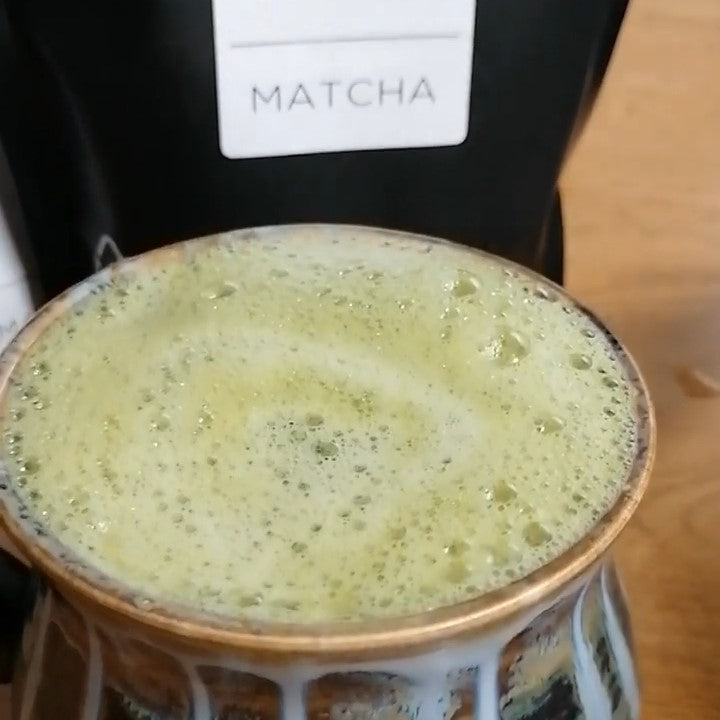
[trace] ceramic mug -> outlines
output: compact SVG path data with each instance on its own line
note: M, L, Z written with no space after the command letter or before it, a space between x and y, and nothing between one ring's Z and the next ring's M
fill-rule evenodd
M624 347L593 317L611 341L635 390L638 444L630 475L614 505L580 541L547 565L506 586L469 601L406 618L348 624L302 625L233 622L144 603L91 579L73 562L49 551L40 527L29 526L27 513L0 464L0 520L21 555L34 570L37 581L27 586L31 600L13 673L12 720L386 720L633 720L639 717L639 693L628 615L621 587L609 555L609 548L636 508L647 483L655 446L654 418L646 387L636 366ZM115 274L141 270L146 265L182 260L186 242L122 261L89 278L45 306L31 319L5 352L0 363L0 415L12 368L47 326ZM537 282L571 302L564 290L535 275Z

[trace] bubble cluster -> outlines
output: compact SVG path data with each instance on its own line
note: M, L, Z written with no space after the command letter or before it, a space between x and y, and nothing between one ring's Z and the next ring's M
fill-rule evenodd
M180 259L146 267L132 266L80 302L73 311L50 326L14 372L1 422L1 451L29 520L90 566L136 592L141 603L175 603L223 615L308 623L407 614L467 599L521 577L561 553L587 531L618 497L635 451L634 392L607 337L591 320L534 280L456 246L416 242L370 230L298 228L262 232L250 240L232 232L215 243L189 245Z

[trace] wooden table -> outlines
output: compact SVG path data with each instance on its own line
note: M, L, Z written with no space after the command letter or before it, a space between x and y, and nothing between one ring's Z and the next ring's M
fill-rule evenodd
M644 506L619 543L618 552L631 600L644 689L644 717L649 720L712 720L720 717L720 395L713 395L710 382L689 382L687 375L697 370L720 382L720 0L633 0L599 105L567 168L563 182L568 243L568 283L571 289L608 321L635 353L647 376L656 403L659 423L659 454L654 476ZM0 720L8 715L0 697Z
M705 383L688 382L688 371L699 370L720 384L720 2L716 0L633 0L600 101L563 177L568 242L568 286L601 315L629 346L646 374L657 407L659 442L656 470L641 510L619 542L618 555L631 601L644 690L644 718L651 720L720 719L720 395Z

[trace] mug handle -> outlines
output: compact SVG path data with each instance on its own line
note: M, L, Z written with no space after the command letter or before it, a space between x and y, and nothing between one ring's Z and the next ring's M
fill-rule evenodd
M38 577L24 564L0 546L0 684L9 683L12 678L13 670L20 646L24 625L34 605L38 587Z

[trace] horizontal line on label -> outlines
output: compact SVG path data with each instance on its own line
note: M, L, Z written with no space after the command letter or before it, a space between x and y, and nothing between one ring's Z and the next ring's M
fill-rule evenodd
M356 36L313 37L290 39L283 39L262 41L234 42L229 46L233 49L252 49L270 47L319 45L365 43L400 42L448 41L461 39L460 33L416 33L412 34L378 35Z

